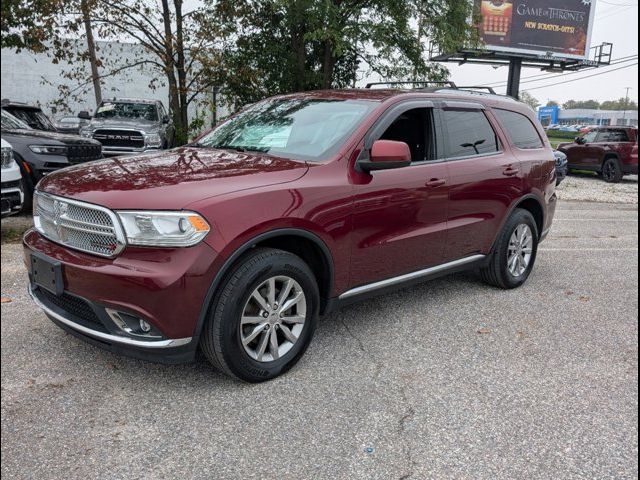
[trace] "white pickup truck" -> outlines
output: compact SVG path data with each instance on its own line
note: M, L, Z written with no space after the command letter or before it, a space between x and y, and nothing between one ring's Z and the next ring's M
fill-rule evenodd
M14 160L12 146L6 141L1 138L1 214L2 218L20 211L24 200L20 168Z

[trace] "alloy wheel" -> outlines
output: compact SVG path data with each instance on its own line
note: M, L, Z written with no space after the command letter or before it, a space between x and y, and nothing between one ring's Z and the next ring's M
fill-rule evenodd
M264 281L252 292L243 309L240 325L240 333L241 341L245 351L250 357L259 362L269 362L276 361L288 352L298 341L305 325L307 310L306 296L300 284L288 276L275 276Z
M531 228L526 224L520 224L514 231L509 242L507 263L509 271L512 276L517 278L521 276L526 272L531 260L533 253L533 234Z

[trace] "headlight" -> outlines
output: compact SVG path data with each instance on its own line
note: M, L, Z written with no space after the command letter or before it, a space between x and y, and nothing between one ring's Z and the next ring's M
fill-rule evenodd
M162 139L160 135L158 134L146 134L145 137L145 145L151 147L161 147L162 143Z
M123 225L129 245L168 247L185 247L192 246L200 242L210 230L208 223L198 213L183 211L118 211L117 213Z
M12 168L15 164L13 155L13 151L11 147L2 147L1 152L1 168L4 169Z
M61 155L65 155L67 152L67 146L59 146L37 145L30 145L29 148L31 151L37 154Z
M87 127L83 127L85 128L81 128L79 132L81 136L87 138L91 138L93 137L93 133L91 129Z

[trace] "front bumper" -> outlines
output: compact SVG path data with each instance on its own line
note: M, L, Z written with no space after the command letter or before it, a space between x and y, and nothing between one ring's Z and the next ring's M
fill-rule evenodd
M205 298L213 276L213 262L216 257L215 252L204 242L193 247L181 249L159 249L127 248L116 259L105 259L65 248L42 237L38 232L32 230L26 233L23 240L25 263L29 272L29 291L35 302L54 323L78 337L100 347L133 357L166 363L180 363L193 360L198 342L196 328ZM61 265L63 292L59 296L34 284L31 258L33 254ZM159 335L150 338L124 331L108 312L115 311L148 322Z
M1 216L3 217L17 213L21 210L24 199L24 195L21 181L18 180L13 182L8 182L2 183L1 192Z

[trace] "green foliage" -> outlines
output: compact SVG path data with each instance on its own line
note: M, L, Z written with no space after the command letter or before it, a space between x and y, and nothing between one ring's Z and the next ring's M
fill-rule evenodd
M618 110L616 111L625 110L638 110L638 104L634 101L629 100L625 98L621 98L616 100L602 102L600 105L600 109L605 110Z
M520 101L530 106L533 110L537 110L537 108L542 104L535 97L528 92L523 90L520 94Z
M223 80L226 95L240 105L254 102L268 95L307 90L351 87L358 83L358 71L364 68L387 80L401 79L442 80L447 78L446 68L427 62L427 47L424 40L427 36L444 44L452 44L469 30L466 20L470 13L470 5L463 0L314 0L209 0L208 4L216 13L216 17L234 31L232 35L233 41L225 52L224 63L226 68Z
M549 100L546 105L546 107L558 107L560 106L559 102L558 102L554 100Z
M26 49L40 53L46 49L46 43L52 36L56 30L59 12L66 6L62 0L1 0L0 41L2 48L14 48L18 50Z
M600 103L595 100L586 100L582 101L570 100L563 104L563 109L597 109L600 107Z

